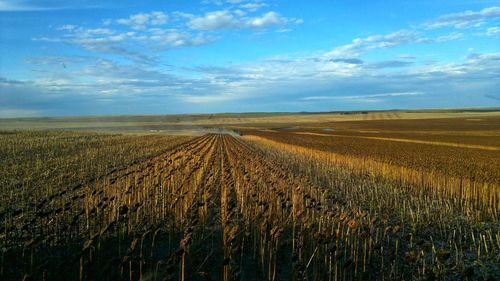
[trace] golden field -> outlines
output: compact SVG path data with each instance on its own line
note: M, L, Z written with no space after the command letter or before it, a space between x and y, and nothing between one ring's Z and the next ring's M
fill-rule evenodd
M153 117L99 117L56 119L4 120L0 122L1 189L0 210L0 279L5 280L496 280L500 278L500 116L497 111L447 112L407 112L389 111L364 113L208 115ZM22 130L11 130L18 125Z

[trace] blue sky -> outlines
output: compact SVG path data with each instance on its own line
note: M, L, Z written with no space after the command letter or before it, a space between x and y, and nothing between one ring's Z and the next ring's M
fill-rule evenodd
M314 111L476 107L500 106L500 2L450 0L392 1L330 0L306 1L264 0L139 1L82 0L72 1L50 0L0 0L0 117L129 114L155 114L274 111Z

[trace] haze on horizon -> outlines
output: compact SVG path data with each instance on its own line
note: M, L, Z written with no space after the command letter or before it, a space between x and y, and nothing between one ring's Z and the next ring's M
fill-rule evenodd
M498 1L447 0L399 1L310 1L258 0L147 1L47 0L0 0L0 117L57 116L124 114L161 114L225 112L316 111L433 108L486 107L500 107L500 6Z

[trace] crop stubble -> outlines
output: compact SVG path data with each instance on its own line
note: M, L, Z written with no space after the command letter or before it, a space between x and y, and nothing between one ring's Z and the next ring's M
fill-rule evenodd
M5 212L2 229L2 266L0 274L7 280L26 278L53 280L263 280L339 280L399 278L414 279L456 275L475 276L473 261L481 260L486 266L491 266L498 255L500 238L497 225L480 228L464 218L464 228L454 232L454 226L441 225L439 220L428 233L423 218L413 218L424 213L416 208L422 205L408 205L400 215L395 202L381 200L384 189L400 191L399 196L409 195L407 186L394 188L385 181L337 167L323 166L299 155L275 150L263 143L249 142L227 135L210 134L189 141L162 153L38 201L34 212ZM418 199L429 198L425 192ZM446 204L445 199L436 204Z

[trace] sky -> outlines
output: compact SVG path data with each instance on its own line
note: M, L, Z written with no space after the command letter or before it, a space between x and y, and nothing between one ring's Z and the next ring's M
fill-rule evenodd
M327 0L305 1L265 0L163 0L73 0L0 0L0 117L72 116L87 115L207 113L229 112L324 111L484 107L500 107L500 1L474 0L422 0L416 1L394 0Z

